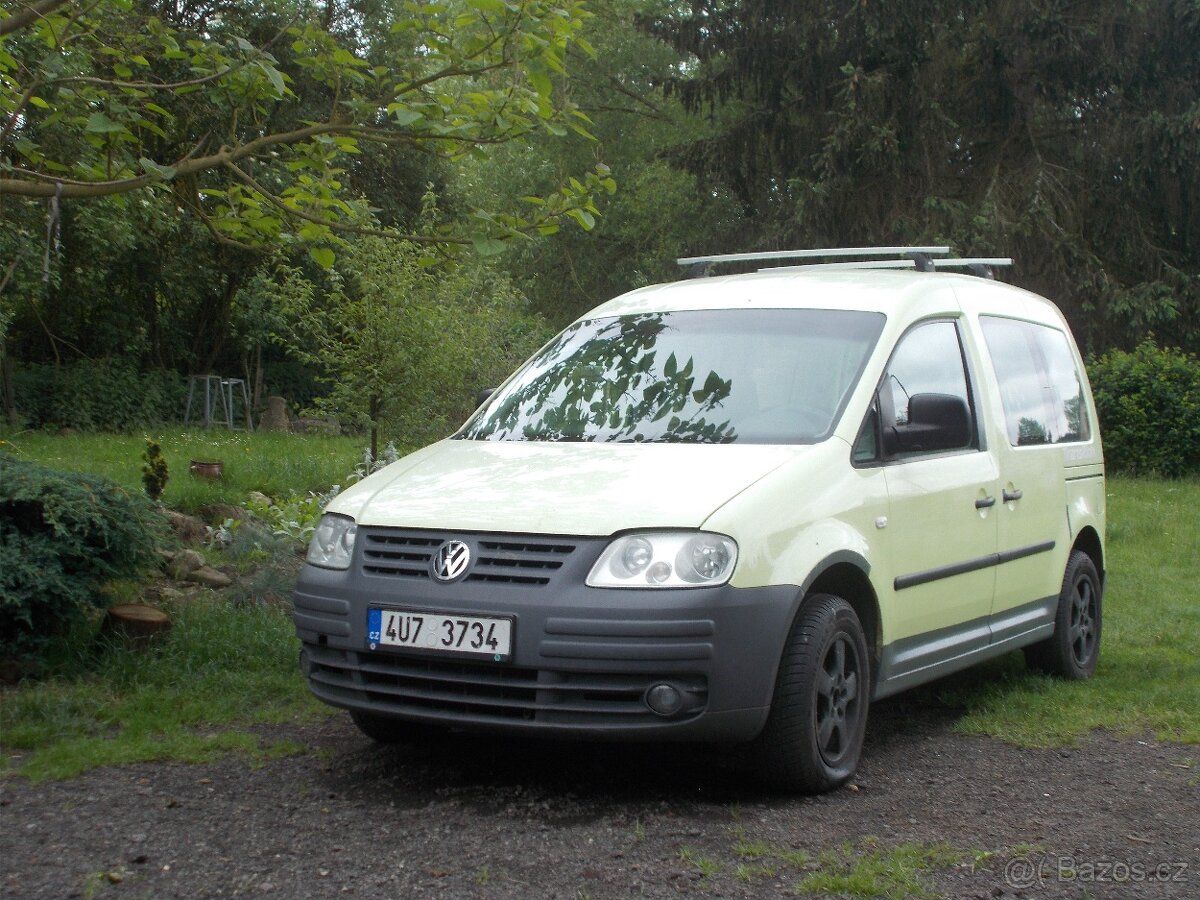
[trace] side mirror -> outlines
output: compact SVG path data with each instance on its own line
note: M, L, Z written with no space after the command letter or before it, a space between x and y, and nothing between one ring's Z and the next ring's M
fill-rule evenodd
M476 407L478 408L484 404L496 390L496 388L488 388L478 391L476 395Z
M966 447L971 443L969 410L965 401L959 397L941 394L925 393L913 395L909 400L907 424L885 425L883 432L885 451L889 454L943 451Z

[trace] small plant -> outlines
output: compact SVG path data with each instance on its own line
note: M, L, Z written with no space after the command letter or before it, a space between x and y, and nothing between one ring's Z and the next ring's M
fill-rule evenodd
M736 876L739 880L748 882L760 878L773 878L776 874L776 868L766 865L755 865L739 864L735 872Z
M341 490L340 485L333 485L329 491L322 493L309 492L303 495L298 494L272 503L248 501L245 508L267 523L274 535L288 539L298 548L303 548L312 537L324 508Z
M390 441L386 446L382 455L378 458L374 457L369 447L364 450L362 460L347 478L347 483L353 483L363 479L377 471L397 461L400 455L394 443Z
M157 441L146 437L146 446L142 456L144 462L142 478L147 495L154 501L158 501L162 495L169 477L167 462Z
M45 646L65 630L87 619L102 607L101 588L113 579L133 575L153 562L156 544L165 524L160 512L144 497L101 478L57 471L0 454L0 656L37 656Z
M796 893L858 897L930 897L935 896L922 882L920 876L934 869L951 867L961 861L963 854L946 844L903 844L888 850L881 848L876 840L867 838L856 849L847 844L821 854L819 868L803 877L795 886Z
M734 849L738 856L747 859L757 859L772 855L771 847L765 842L760 840L758 841L742 841L737 844Z
M256 516L266 522L276 536L288 538L299 548L305 547L315 531L326 505L342 491L341 484L333 484L329 490L321 493L312 492L302 495L297 494L274 502L248 501L244 506ZM375 459L369 448L364 450L361 460L345 478L346 484L352 484L362 479L399 459L399 452L393 443L389 442L381 456Z
M679 856L682 861L695 867L699 872L702 878L708 878L721 872L721 865L718 861L711 858L698 855L695 851L686 847L681 849Z

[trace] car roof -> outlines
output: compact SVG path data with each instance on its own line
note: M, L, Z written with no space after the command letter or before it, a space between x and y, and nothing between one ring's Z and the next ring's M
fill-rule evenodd
M1058 323L1062 323L1061 314L1051 302L1029 291L1001 282L962 273L901 270L848 269L818 266L776 267L749 274L694 278L644 287L616 297L580 317L581 321L614 316L678 311L755 308L772 309L802 309L809 308L872 311L902 319L923 314L931 296L953 294L960 309Z

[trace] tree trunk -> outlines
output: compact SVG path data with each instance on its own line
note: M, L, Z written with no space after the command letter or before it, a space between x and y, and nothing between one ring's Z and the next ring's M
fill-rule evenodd
M370 432L370 447L372 462L378 459L378 423L377 419L381 403L381 398L377 395L370 397L369 404Z
M255 364L254 377L252 383L252 405L255 410L259 409L262 400L263 378L262 348L259 344L255 349Z
M200 317L197 323L192 348L192 355L197 367L196 374L220 374L212 372L212 367L217 363L224 346L225 334L233 299L241 285L241 276L239 270L235 269L227 272L221 294L213 301L209 301L200 312Z
M123 604L110 608L107 612L103 627L105 632L134 646L144 646L163 636L170 630L171 620L167 614L155 608L141 604Z
M3 402L6 418L9 425L14 428L18 425L18 420L13 383L11 359L6 350L6 342L0 339L0 388L2 388Z

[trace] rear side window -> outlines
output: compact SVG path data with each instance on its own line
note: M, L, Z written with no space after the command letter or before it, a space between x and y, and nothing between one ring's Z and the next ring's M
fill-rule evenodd
M1001 395L1010 443L1015 446L1022 446L1084 441L1090 439L1090 428L1081 377L1066 335L1061 330L1037 324L1005 318L984 316L981 323Z

